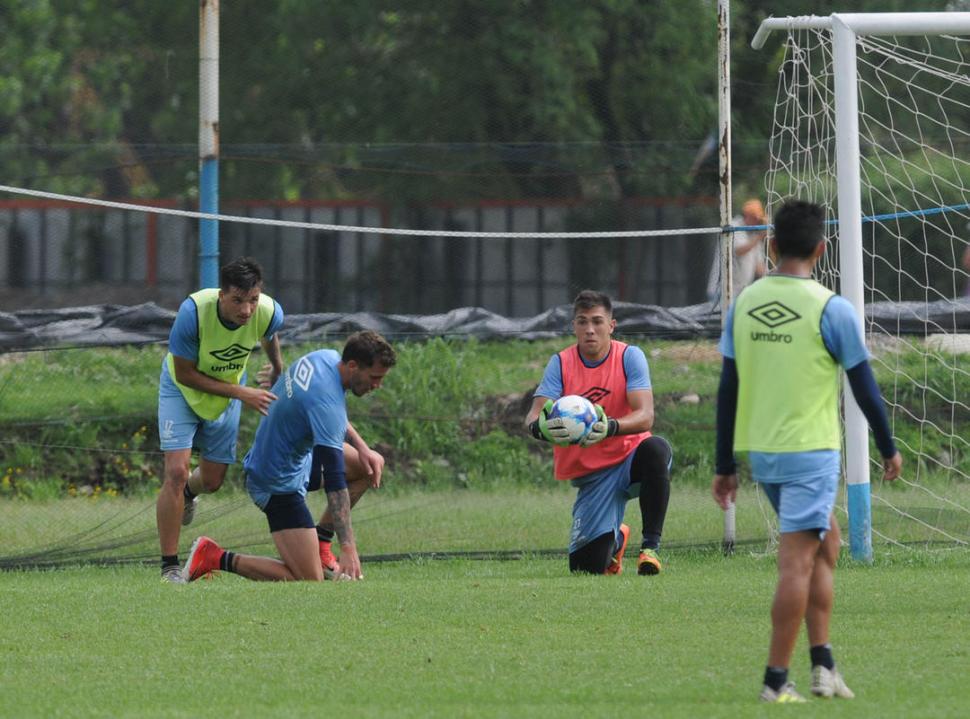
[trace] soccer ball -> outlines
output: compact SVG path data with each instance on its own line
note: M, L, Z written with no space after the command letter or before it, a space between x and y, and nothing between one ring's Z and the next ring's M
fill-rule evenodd
M569 434L570 444L578 444L588 434L593 423L597 422L597 415L594 405L584 397L577 395L567 395L556 400L548 416L548 419L561 418Z

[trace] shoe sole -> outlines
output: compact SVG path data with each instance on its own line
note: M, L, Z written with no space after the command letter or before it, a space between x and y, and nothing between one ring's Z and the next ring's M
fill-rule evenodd
M649 562L643 562L638 568L637 572L639 576L654 576L660 574L660 567L657 566Z
M183 512L183 516L181 522L182 526L187 526L191 525L194 520L195 510L196 510L195 501L193 501L191 511L187 511L184 507Z
M610 563L604 573L608 575L618 575L622 573L623 569L622 563L625 553L629 537L630 530L627 526L625 534L622 530L626 525L621 524L621 531L622 542L620 547L611 559Z

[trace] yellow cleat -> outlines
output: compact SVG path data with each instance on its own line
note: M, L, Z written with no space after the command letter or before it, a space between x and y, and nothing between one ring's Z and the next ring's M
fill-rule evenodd
M637 572L639 576L656 575L660 573L662 566L658 556L655 550L645 548L640 551L637 564Z

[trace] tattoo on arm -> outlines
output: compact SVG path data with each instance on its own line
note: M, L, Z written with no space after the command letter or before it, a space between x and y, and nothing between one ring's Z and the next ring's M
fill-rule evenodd
M351 507L349 491L345 488L327 493L328 505L333 521L333 525L340 544L354 544L354 536L351 521Z

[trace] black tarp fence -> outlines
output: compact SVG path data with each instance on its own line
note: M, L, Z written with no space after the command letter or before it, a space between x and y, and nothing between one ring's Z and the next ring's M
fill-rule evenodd
M280 341L293 344L342 338L359 329L373 329L394 340L445 336L485 340L505 338L535 340L570 333L571 305L563 304L531 317L505 317L479 307L465 307L434 315L387 314L372 312L295 314L287 315ZM34 309L0 314L0 353L64 347L133 345L167 341L176 313L151 303L130 306L101 305L56 309ZM614 303L618 334L643 335L664 339L715 338L719 334L721 321L719 307L710 303L669 308L628 303ZM970 302L970 298L927 303L911 302L880 302L866 305L866 322L878 325L883 332L913 335L926 335L942 333L970 333Z

